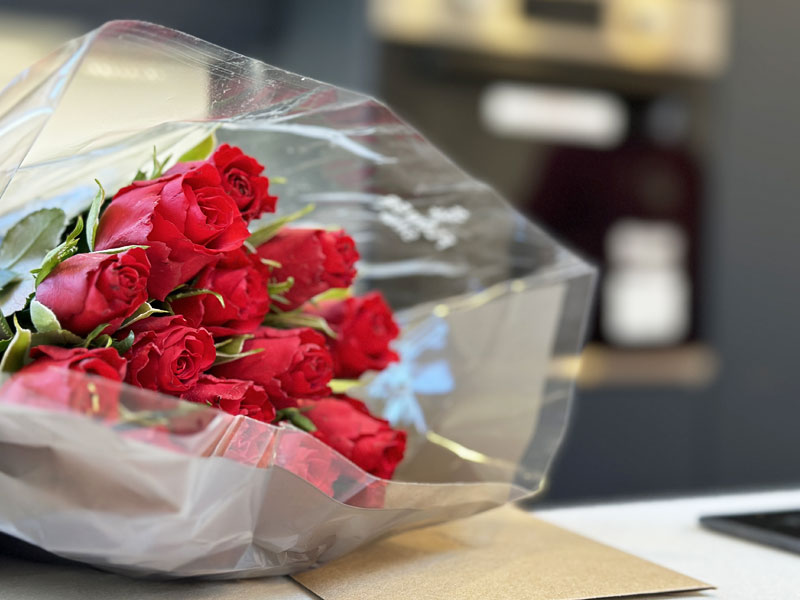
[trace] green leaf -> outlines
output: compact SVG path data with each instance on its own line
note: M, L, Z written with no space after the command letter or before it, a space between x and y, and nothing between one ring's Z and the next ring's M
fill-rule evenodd
M218 354L235 355L242 353L244 344L248 340L254 337L252 334L244 334L230 337L215 344Z
M217 352L217 357L213 364L216 366L232 362L251 355L257 354L263 351L263 348L256 348L248 351L232 354Z
M126 328L141 320L142 320L156 314L167 314L168 311L152 307L148 302L144 302L138 309L121 324L120 329Z
M282 264L280 262L272 260L265 258L261 257L260 260L263 264L269 267L274 268L282 268Z
M66 217L62 210L54 208L37 211L27 216L9 230L0 245L0 268L9 269L18 266L17 271L26 272L36 267L46 253L58 244L64 230Z
M107 348L113 346L114 339L108 334L101 334L95 338L91 341L91 345L96 348Z
M0 314L0 337L4 340L9 340L13 337L13 333L14 333L9 325L7 320L4 315Z
M56 316L49 307L42 304L35 299L30 302L30 314L31 320L37 332L42 333L55 332L63 330Z
M310 302L315 303L323 301L334 300L343 300L349 298L352 294L350 288L332 288L312 298Z
M171 158L171 155L168 155L163 161L159 161L157 157L157 151L155 145L153 148L153 171L149 179L158 179L163 174L164 168Z
M103 323L94 328L86 337L83 343L83 348L88 348L95 339L102 334L104 330L108 328L110 324L108 323Z
M57 331L43 332L36 332L32 333L31 346L47 345L51 345L69 347L71 346L76 347L82 345L84 341L81 337L66 330L62 329Z
M281 282L272 282L268 283L268 289L270 296L277 295L281 295L285 292L291 289L294 284L294 278L290 276L285 281Z
M268 314L265 318L263 324L269 326L284 329L289 329L301 327L308 327L322 332L331 338L336 339L337 335L330 327L325 319L320 316L303 313L298 310L276 314Z
M99 180L95 179L99 189L90 207L87 218L86 227L86 235L88 248L90 252L94 251L96 235L99 222L99 215L101 207L105 200L105 191Z
M94 253L99 254L113 255L128 251L129 250L137 248L146 250L150 247L146 245L129 245L120 247L103 250L94 251Z
M123 355L129 351L133 344L135 339L135 335L133 331L130 331L124 339L111 342L111 346L115 348L120 355Z
M254 247L258 247L276 235L281 228L289 223L299 219L305 216L314 210L315 206L310 204L295 212L275 220L252 233L248 239L249 243Z
M347 393L350 389L359 385L360 381L357 379L332 379L329 383L331 389L334 394L343 394Z
M77 252L78 243L78 239L83 230L83 220L80 215L73 230L62 243L48 252L45 256L40 267L31 271L35 277L35 286L37 287L52 271L56 266Z
M184 298L207 294L212 295L217 299L223 308L225 308L225 301L221 294L212 290L204 289L194 289L184 292L174 293L166 298L166 302L169 303L179 299Z
M281 409L276 412L276 416L273 422L277 422L285 420L289 421L295 426L302 430L310 433L316 431L317 428L309 418L302 414L301 410L296 407L288 407L290 408Z
M14 283L21 281L22 277L20 274L10 270L4 269L0 269L0 290L5 289L9 284Z
M49 251L59 244L66 222L65 213L59 209L44 209L30 214L12 227L6 234L0 245L0 268L7 274L3 276L8 280L0 288L0 311L4 314L9 315L25 307L29 296L35 290L35 280L30 271L39 266Z
M6 349L0 362L0 371L8 373L12 373L20 370L28 359L31 345L31 331L22 328L15 317L14 321L16 329L14 336Z
M207 158L211 155L216 145L216 140L213 132L195 146L186 152L177 159L179 163L205 160Z

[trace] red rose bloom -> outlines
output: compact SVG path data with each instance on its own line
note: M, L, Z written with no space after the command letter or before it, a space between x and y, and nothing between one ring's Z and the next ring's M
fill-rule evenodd
M402 460L406 445L406 431L394 430L387 421L372 416L364 404L357 400L344 396L340 398L328 398L320 400L299 400L299 406L303 409L308 409L304 413L314 424L317 429L313 435L336 450L369 473L385 479L391 478L398 463Z
M43 345L31 348L30 357L34 361L17 372L21 374L27 374L40 373L54 367L66 369L99 376L119 382L124 380L127 362L112 348L96 348L92 349L78 348L66 348Z
M116 419L118 415L119 384L125 377L127 362L112 348L65 348L53 346L36 346L29 351L33 362L19 370L2 388L4 400L28 405L55 408L66 408L71 411ZM76 373L98 376L110 380L105 384L100 381L90 381Z
M287 228L282 229L272 238L257 248L259 256L281 263L281 267L273 270L272 278L278 281L285 281L290 277L294 277L294 283L290 290L282 294L289 304L281 304L281 310L290 310L296 308L315 296L332 288L345 288L351 285L356 274L355 264L359 256L353 239L342 230L332 231L317 229Z
M240 211L242 217L247 223L260 217L263 213L274 212L278 197L269 195L269 179L261 174L264 170L263 166L252 157L246 155L238 148L223 143L214 153L212 157L205 161L179 163L169 169L165 175L169 176L178 173L183 173L204 164L211 164L218 170L221 180L221 184L226 193L233 199Z
M211 334L206 329L190 327L182 317L177 316L169 317L150 317L134 323L130 328L135 334L133 346L124 356L128 361L128 371L126 382L138 387L154 390L173 395L179 395L191 389L197 382L201 374L212 365L216 357L216 352Z
M277 197L269 195L269 179L261 174L265 168L253 158L243 153L239 148L223 144L214 153L211 160L218 170L221 176L223 188L233 198L240 210L243 218L248 223L253 220L259 218L263 213L275 211Z
M225 336L249 333L255 330L262 322L269 309L270 299L267 287L269 276L269 270L257 257L242 250L238 250L223 256L219 262L202 270L193 286L198 289L207 289L218 293L225 301L224 307L214 295L206 294L181 298L172 302L173 311L184 317L191 326L198 327L202 326L215 336Z
M334 459L335 454L321 443L298 431L293 431L280 438L280 444L275 455L275 464L303 479L330 496L334 496L334 483L340 475L339 466Z
M202 269L216 260L220 255L240 248L249 234L234 202L222 187L218 171L210 164L201 163L183 173L174 173L153 181L139 181L119 191L100 219L96 239L96 249L102 250L131 245L146 245L151 268L148 290L150 296L163 300L175 287L188 281Z
M227 363L214 367L212 371L215 376L249 380L265 388L272 403L279 409L296 405L297 398L304 398L322 396L330 394L328 384L332 377L333 364L322 335L310 329L305 328L285 330L262 327L255 332L255 337L245 342L243 350L261 349L261 352Z
M51 310L57 317L62 327L80 336L86 336L102 323L110 324L103 332L112 334L147 298L147 283L150 270L150 265L144 249L135 248L118 254L83 253L75 255L58 264L37 288L36 299Z
M391 350L389 345L399 334L399 329L387 304L379 292L371 292L361 297L353 297L338 301L324 301L315 307L311 306L306 310L324 317L338 338L328 340L335 366L335 376L339 378L357 378L367 370L380 370L399 359L397 353Z
M275 417L275 409L269 401L265 390L251 381L218 378L211 375L202 375L194 386L180 397L186 400L215 407L233 415L243 415L264 422L271 422Z

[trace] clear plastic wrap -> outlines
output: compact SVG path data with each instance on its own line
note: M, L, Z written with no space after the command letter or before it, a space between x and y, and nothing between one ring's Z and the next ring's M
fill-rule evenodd
M34 377L14 377L0 391L0 531L59 555L134 575L238 577L285 574L326 562L382 535L471 514L539 492L565 428L583 328L595 278L594 270L520 215L486 185L467 176L386 107L370 98L283 71L169 29L147 23L124 21L106 25L70 43L25 72L0 94L0 234L34 209L55 205L74 216L86 208L95 193L94 178L111 191L127 183L157 147L159 154L178 156L214 131L219 141L238 145L265 164L270 177L281 178L279 215L315 203L307 222L345 226L360 246L358 290L380 289L395 310L403 332L395 346L402 360L349 392L410 434L408 452L393 481L377 480L304 432L232 416L122 385L65 372L63 390L40 389Z

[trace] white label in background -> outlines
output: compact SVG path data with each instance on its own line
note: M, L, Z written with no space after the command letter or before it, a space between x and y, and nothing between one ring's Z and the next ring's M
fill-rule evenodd
M623 346L668 345L682 342L688 334L690 325L691 286L685 261L687 241L685 233L676 224L665 221L652 222L628 219L621 221L609 230L606 238L607 270L602 289L603 301L601 324L605 336L612 342Z
M594 147L607 148L616 146L622 139L626 131L628 118L626 107L618 97L607 92L571 89L512 83L496 83L489 86L482 94L480 107L482 120L487 129L498 136L537 139Z

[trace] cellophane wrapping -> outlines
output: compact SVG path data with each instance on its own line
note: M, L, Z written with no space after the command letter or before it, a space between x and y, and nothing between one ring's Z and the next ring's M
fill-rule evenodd
M138 576L234 578L286 574L330 561L378 537L479 512L539 492L566 425L578 354L595 278L594 270L517 212L490 187L468 176L385 106L371 98L275 68L176 31L144 22L120 21L107 24L71 42L19 75L0 95L0 235L31 211L57 205L73 218L87 208L96 192L95 178L112 192L128 182L153 154L179 156L214 131L219 142L238 145L265 165L280 197L279 215L313 204L317 207L304 222L346 227L361 251L357 292L380 289L395 311L403 332L394 346L402 360L348 391L410 435L407 454L392 482L371 476L311 436L288 425L273 426L132 387L65 371L61 388L42 388L34 375L6 379L0 391L0 532L59 556Z

